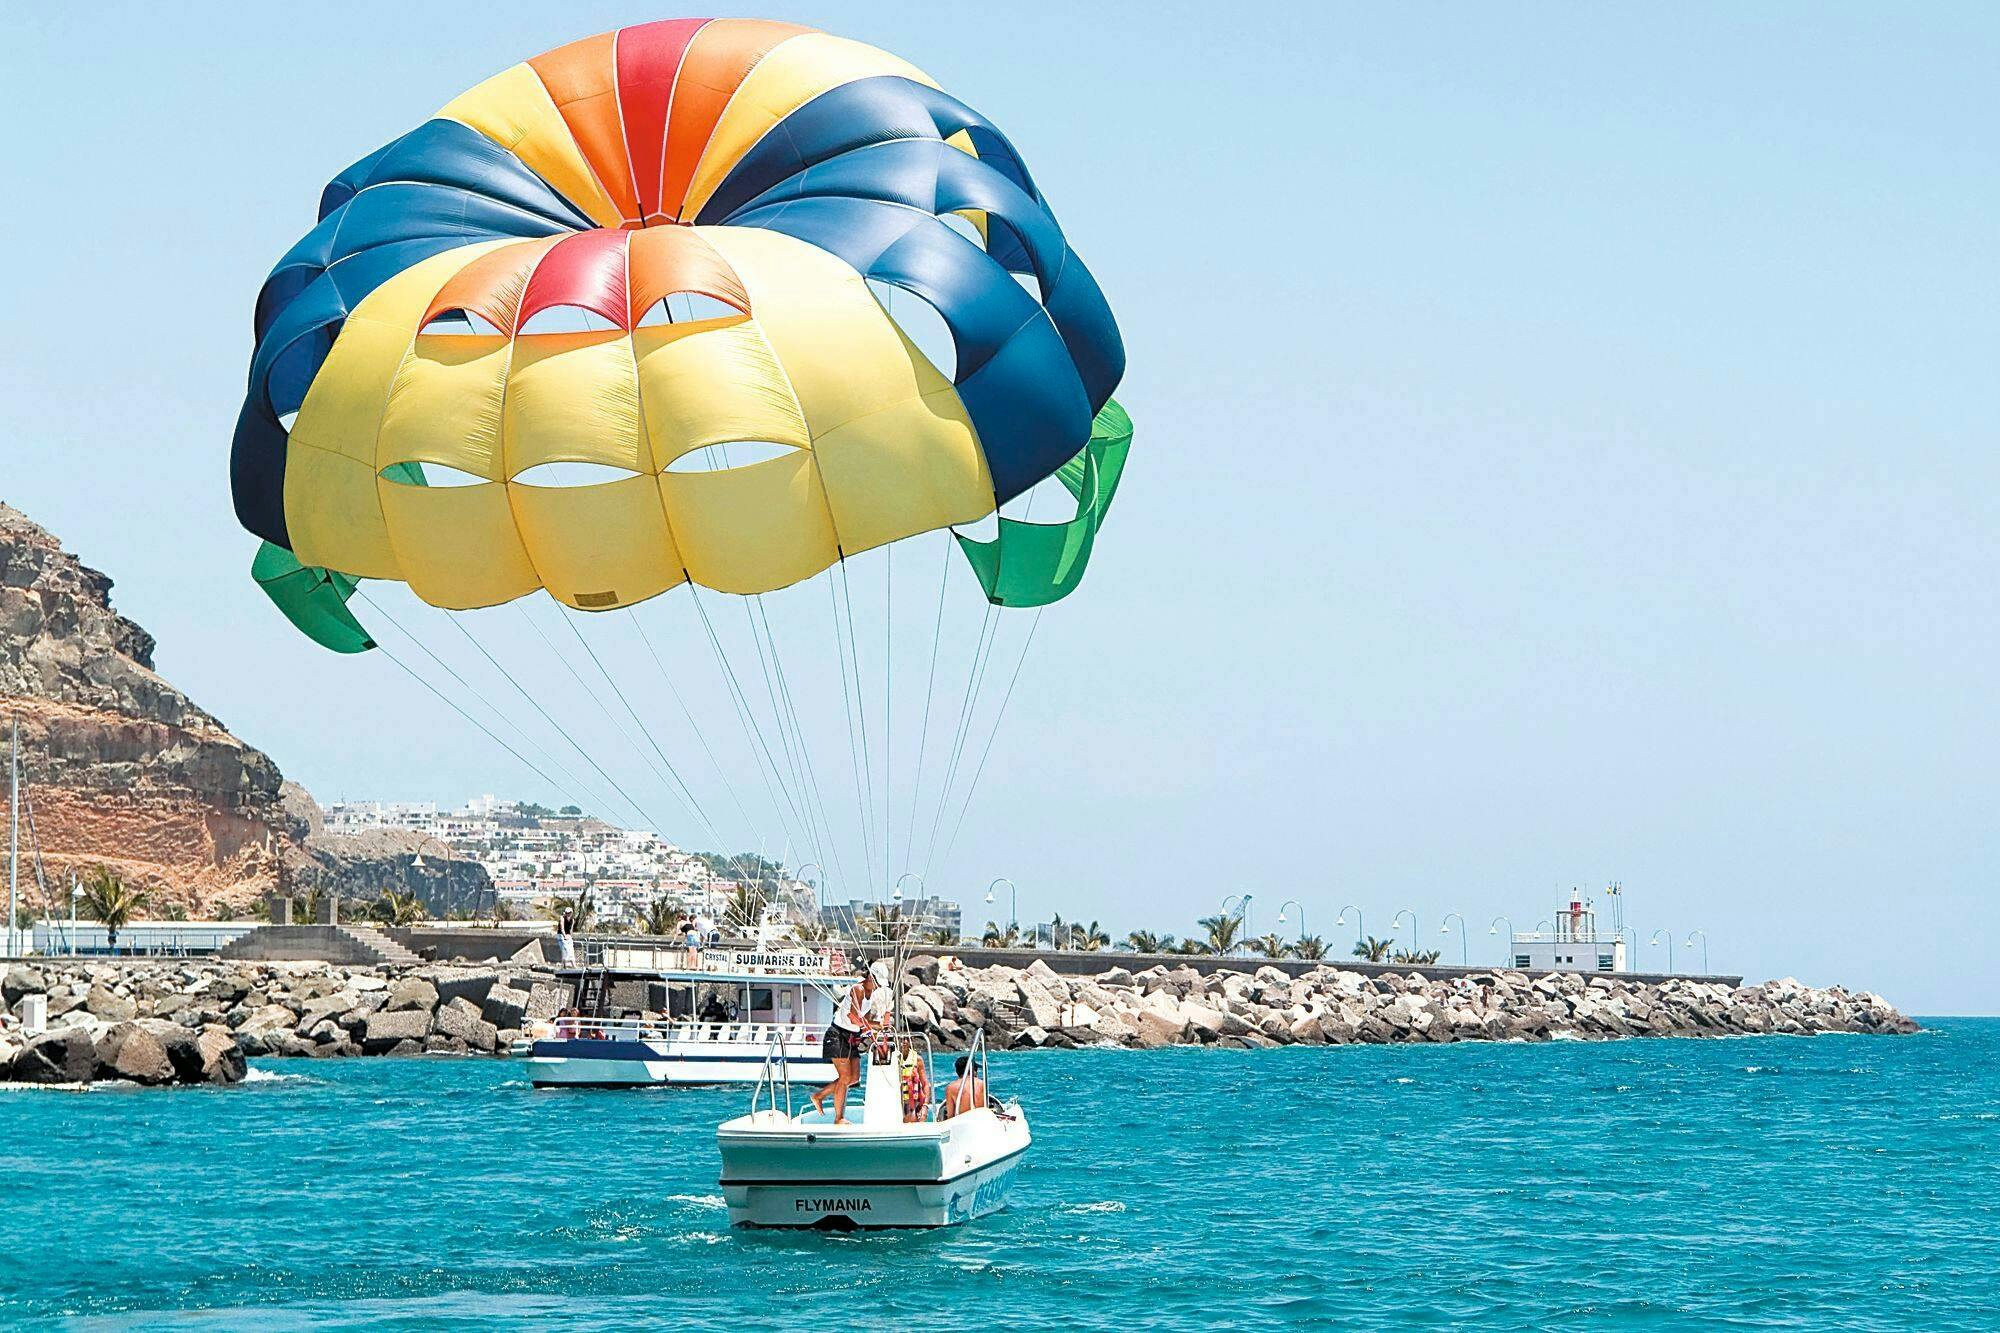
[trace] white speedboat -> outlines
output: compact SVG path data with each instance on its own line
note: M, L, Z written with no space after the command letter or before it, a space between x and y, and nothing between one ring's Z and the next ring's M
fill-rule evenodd
M1000 1209L1032 1139L1026 1117L1017 1101L974 1108L946 1118L929 1095L908 1099L897 1064L882 1046L865 1063L859 1121L835 1125L831 1109L797 1113L781 1103L787 1082L775 1069L753 1096L751 1112L719 1125L717 1139L722 1161L721 1186L733 1226L837 1229L948 1226ZM982 1047L968 1056L983 1084L986 1064ZM769 1104L759 1108L759 1095L769 1091Z
M568 972L575 986L575 1013L546 1021L525 1044L530 1080L538 1087L752 1084L760 1079L771 1050L781 1050L791 1077L821 1085L834 1079L834 1067L822 1057L821 1044L836 998L855 981L834 951L811 949L711 949L689 959L679 947L670 951L681 965L658 967L659 954L615 946L603 953L598 966ZM602 1017L607 993L621 983L644 983L653 1009L666 1017Z

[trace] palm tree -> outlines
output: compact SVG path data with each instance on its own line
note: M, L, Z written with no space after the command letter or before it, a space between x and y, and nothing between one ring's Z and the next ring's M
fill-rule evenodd
M1285 943L1274 933L1268 933L1248 943L1266 957L1275 959L1284 957L1287 951Z
M1323 960L1326 956L1326 944L1322 938L1316 935L1299 939L1291 948L1293 956L1305 960Z
M1018 926L1010 923L1004 928L989 920L981 939L981 944L986 947L1003 948L1017 947L1019 942Z
M1379 963L1387 958L1393 945L1393 941L1368 937L1364 940L1357 941L1352 950L1352 955L1370 962Z
M1049 924L1051 948L1061 950L1072 947L1073 942L1070 938L1072 928L1059 913L1053 913Z
M596 916L596 909L591 892L587 887L577 898L554 898L544 910L545 919L559 921L565 909L573 912L575 929L585 929Z
M1197 923L1207 933L1206 951L1225 955L1236 945L1242 922L1240 917L1233 915L1218 915L1199 919Z
M369 910L376 921L393 926L407 926L423 921L425 913L423 905L414 893L386 889Z
M107 947L114 952L118 933L144 903L145 893L130 886L108 867L98 866L93 869L84 885L84 894L79 906L81 914L102 922L107 928Z
M1150 954L1171 952L1175 946L1176 937L1170 934L1161 935L1147 930L1138 930L1130 933L1126 938L1127 945L1133 952Z
M1109 935L1101 929L1099 922L1093 920L1086 926L1072 926L1072 934L1075 947L1085 951L1098 951L1108 947L1112 943Z
M899 904L884 906L878 905L870 911L866 920L869 930L881 938L886 939L892 938L897 932L902 920L902 909Z
M1437 962L1441 955L1439 950L1414 950L1404 947L1391 955L1390 961L1398 963L1419 964L1428 964Z
M823 921L797 922L793 927L793 933L798 940L805 943L816 943L830 941L833 937L833 929Z
M1191 937L1175 944L1171 944L1162 951L1186 956L1199 955L1211 952L1209 945L1201 940Z
M923 942L936 946L951 946L957 943L957 937L955 932L945 927L939 926L930 928L924 933Z
M769 898L759 882L738 884L731 901L725 911L725 921L745 933L753 931L761 920Z
M681 919L674 903L664 895L655 897L648 906L644 915L643 928L646 934L653 936L668 936Z

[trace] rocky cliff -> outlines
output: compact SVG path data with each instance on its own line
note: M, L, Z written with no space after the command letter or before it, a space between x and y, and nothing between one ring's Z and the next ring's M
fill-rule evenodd
M183 909L192 917L237 916L284 878L290 886L373 899L384 887L428 887L411 865L419 844L413 835L386 834L365 846L321 832L311 796L285 780L272 759L239 739L153 669L154 637L111 607L112 580L62 549L57 538L12 508L0 503L0 727L18 719L23 776L43 878L23 874L30 911L55 910L70 873L105 864L148 892L147 916ZM486 881L477 867L465 866L439 887L440 908L478 899ZM45 877L51 902L40 901Z

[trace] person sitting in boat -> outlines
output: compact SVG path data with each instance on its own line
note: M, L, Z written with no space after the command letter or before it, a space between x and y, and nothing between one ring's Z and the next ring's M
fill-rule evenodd
M945 1088L939 1119L947 1119L988 1105L988 1093L984 1080L971 1073L969 1058L961 1055L955 1063L956 1078Z
M906 1036L901 1039L899 1073L903 1104L903 1118L906 1123L923 1122L928 1117L930 1106L930 1077L927 1063L917 1051L911 1038Z
M703 1022L722 1023L731 1021L731 1014L719 995L711 992L698 1015Z
M859 1058L866 1045L866 1035L887 1021L889 1008L887 965L878 961L851 987L837 1006L823 1041L822 1055L835 1067L835 1079L811 1095L815 1112L823 1112L825 1099L831 1094L835 1104L835 1124L846 1124L845 1108L848 1089L859 1083Z

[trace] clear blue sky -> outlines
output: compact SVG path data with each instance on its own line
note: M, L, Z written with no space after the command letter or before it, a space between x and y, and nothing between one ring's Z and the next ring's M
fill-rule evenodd
M1227 894L1253 890L1259 927L1298 897L1316 934L1358 902L1373 934L1411 906L1430 945L1447 910L1470 918L1475 959L1496 912L1529 927L1569 885L1623 879L1639 931L1707 929L1716 969L1871 987L1920 1012L1994 1012L2000 649L1994 219L2000 13L1982 5L1302 6L1219 22L1215 5L978 6L801 4L768 12L887 46L924 67L1011 134L1118 310L1132 364L1121 394L1141 428L1129 477L1084 590L1045 618L963 838L932 882L982 916L981 885L997 874L1019 883L1023 918L1065 914L1186 933ZM117 604L160 636L160 668L322 797L554 794L381 660L333 659L289 632L244 577L254 543L232 522L224 462L249 350L250 302L268 266L308 225L323 180L489 73L564 40L671 12L627 4L344 5L338 19L275 7L49 6L11 14L0 73L11 123L0 492L118 580ZM898 673L923 668L939 549L898 557ZM734 735L724 695L689 686L719 748ZM977 630L978 610L954 598L945 666ZM637 757L605 750L635 791L648 781ZM799 640L794 678L831 673ZM895 719L906 748L920 688ZM829 728L820 769L847 762ZM715 665L690 635L688 670Z

